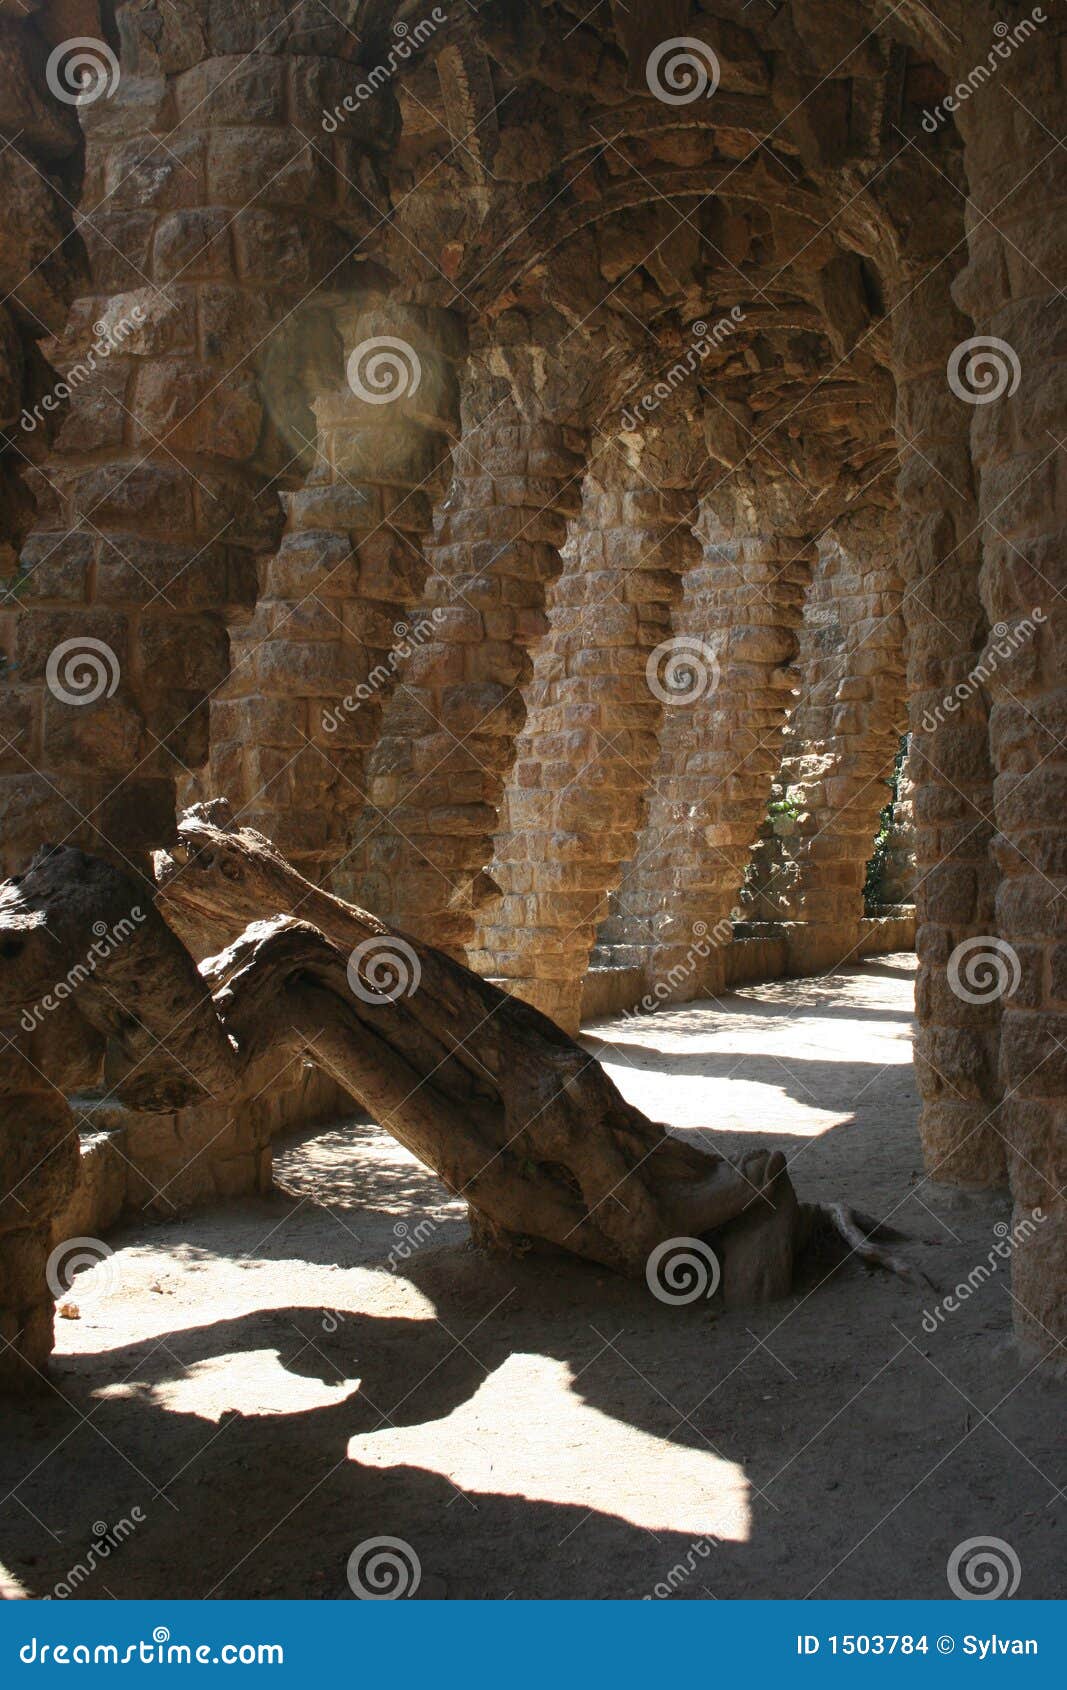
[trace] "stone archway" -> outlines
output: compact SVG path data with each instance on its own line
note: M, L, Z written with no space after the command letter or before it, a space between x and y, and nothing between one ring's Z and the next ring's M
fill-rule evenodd
M75 241L59 188L75 185L82 140L43 81L43 19L4 28L36 94L26 149L55 169L17 202L37 241L60 229L61 260L36 262L2 318L4 368L18 400L36 398L43 340L68 392L58 435L26 447L35 521L5 467L9 546L21 555L10 625L4 852L13 869L43 840L84 845L138 872L173 833L176 801L217 784L292 850L311 879L367 901L575 1027L596 926L613 892L618 940L671 999L717 990L728 976L722 944L692 966L693 933L728 928L791 720L825 747L834 795L814 781L801 854L810 905L839 936L859 917L856 842L871 826L862 783L900 725L900 664L870 634L898 592L913 752L923 1142L929 1177L967 1188L1009 1180L1019 1210L1048 1216L1015 1260L1019 1336L1042 1351L1058 1344L1064 1309L1063 1131L1057 374L1062 342L1050 206L1059 205L1057 19L1011 33L1010 53L985 0L938 26L925 7L847 0L827 17L802 0L754 13L724 1L668 9L707 49L695 98L664 99L647 27L616 8L488 6L396 48L385 7L308 18L265 3L244 17L192 0L173 17L117 6L118 89L84 108L85 184ZM850 545L883 512L890 557L854 619L844 693L794 669L819 544ZM400 344L422 374L388 411L344 380L350 356L369 343ZM705 655L718 680L683 707L640 689L647 659L671 641ZM1002 392L975 390L970 345L994 346ZM590 654L570 616L592 604L611 600ZM991 952L1004 991L968 983L970 960ZM812 956L832 958L839 940L811 933ZM39 1130L70 1138L62 1113Z

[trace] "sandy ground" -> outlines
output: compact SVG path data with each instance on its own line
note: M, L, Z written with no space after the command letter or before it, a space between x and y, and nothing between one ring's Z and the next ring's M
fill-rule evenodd
M381 1536L404 1540L422 1565L421 1597L944 1597L950 1554L965 1538L998 1537L1019 1558L1019 1597L1050 1597L1062 1590L1063 1385L1024 1370L1011 1352L1008 1271L1001 1269L931 1336L921 1318L938 1298L853 1263L805 1282L787 1302L729 1317L707 1302L677 1309L579 1262L494 1262L468 1250L462 1209L424 1169L376 1128L351 1122L290 1137L277 1146L277 1196L113 1234L114 1258L77 1282L78 1319L60 1321L54 1393L5 1415L0 1468L0 1561L12 1593L47 1594L85 1554L99 1526L139 1522L76 1591L83 1597L351 1597L345 1569L355 1546ZM762 1143L785 1149L803 1198L842 1196L910 1230L909 1252L947 1291L987 1256L1009 1211L1002 1195L965 1200L932 1188L921 1175L909 1030L913 959L893 956L827 979L750 988L720 1002L589 1028L585 1039L629 1097L680 1131L698 1131L727 1154Z

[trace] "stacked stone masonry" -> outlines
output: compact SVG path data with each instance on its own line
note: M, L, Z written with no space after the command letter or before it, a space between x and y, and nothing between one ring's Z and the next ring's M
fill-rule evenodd
M680 578L697 556L691 490L662 489L617 458L588 473L582 511L564 555L564 570L551 590L546 633L535 650L525 726L519 738L489 872L496 893L485 907L473 966L506 979L513 990L574 1032L580 1019L581 987L599 920L633 847L655 758L663 705L648 680L663 665Z
M911 788L904 761L894 790L894 771L906 741L896 724L906 721L899 583L876 564L861 575L854 572L858 560L833 537L821 543L800 637L796 666L801 678L784 735L784 753L742 887L738 933L788 938L789 973L807 974L851 956L871 954L871 918L904 923L912 949L916 873ZM858 612L879 603L883 609L853 622ZM881 840L881 827L889 811L888 838Z
M273 0L0 0L0 175L8 216L0 251L0 634L6 659L0 715L0 850L13 873L45 842L82 844L140 877L172 838L177 804L223 794L307 875L462 958L574 1031L590 1006L687 1001L766 972L825 971L890 939L863 904L866 869L902 730L912 744L882 881L886 903L915 902L920 1123L927 1177L953 1188L1009 1185L1019 1213L1048 1217L1014 1254L1012 1286L1020 1339L1051 1355L1067 1326L1067 898L1064 834L1063 457L1063 18L1016 4L673 0L659 33L702 40L716 58L715 90L691 102L660 98L647 73L658 30L642 8L486 4L397 35L390 7ZM63 1094L101 1091L114 1056L82 1022L75 999L29 1034L12 1017L0 1141L0 1337L39 1370L52 1347L42 1263L80 1188L77 1120ZM249 1113L240 1147L205 1130L203 1195L264 1184L266 1140ZM82 100L58 94L53 55L74 37L92 38L116 73ZM1002 988L968 991L971 959L992 953ZM951 93L992 55L994 70L961 101ZM971 344L1004 374L991 393Z
M784 759L779 776L787 810L797 813L790 851L796 869L789 914L803 925L809 970L832 966L852 954L859 946L867 868L903 726L904 698L903 626L896 523L884 512L862 521L844 521L820 542L820 557L809 601L810 611L797 659L801 678L799 701L791 719L790 751Z
M980 124L970 111L960 117L972 201L967 210L967 264L953 284L954 299L978 332L1010 345L1029 379L975 415L970 436L982 537L979 583L986 618L992 632L1037 623L1011 661L995 668L989 683L996 863L995 930L1012 948L1021 970L1017 989L1002 999L998 1076L1003 1095L993 1121L1005 1149L1017 1216L1041 1209L1043 1219L1013 1265L1013 1295L1018 1301L1017 1325L1029 1348L1041 1355L1064 1330L1067 1313L1067 990L1067 846L1065 842L1064 619L1057 609L1067 576L1063 539L1067 501L1061 427L1067 350L1062 293L1049 278L1059 267L1067 177L1058 149L1049 145L1049 124L1062 118L1067 19L1052 13L1042 51L1024 64L1008 61ZM965 51L977 51L977 32L988 19L982 8L965 22Z
M728 943L745 871L779 763L804 600L815 552L811 539L789 532L779 535L752 532L750 511L743 538L734 538L741 527L703 511L703 556L685 575L672 624L678 673L675 698L669 698L642 831L616 900L626 920L630 948L645 953L645 968L651 980L669 980L672 1001L722 989L722 947Z
M567 516L578 510L584 459L581 435L547 422L528 422L508 402L494 404L487 417L468 426L454 455L448 494L435 510L432 537L425 546L429 572L412 623L431 631L400 667L400 684L384 714L381 735L369 764L369 809L361 821L360 864L365 864L364 899L404 926L461 955L475 936L474 907L525 709L523 690L532 673L530 646L545 630L546 591L561 569Z

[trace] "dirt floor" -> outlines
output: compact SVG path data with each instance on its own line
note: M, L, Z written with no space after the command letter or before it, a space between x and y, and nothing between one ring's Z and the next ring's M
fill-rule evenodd
M939 1298L851 1262L771 1307L727 1316L706 1301L676 1309L583 1263L489 1260L468 1250L464 1212L431 1175L375 1127L349 1122L287 1138L276 1145L277 1196L112 1234L115 1256L77 1281L78 1320L59 1320L54 1394L5 1415L0 1471L0 1560L10 1594L49 1594L109 1526L123 1541L75 1591L80 1597L351 1597L345 1569L354 1546L382 1536L403 1540L422 1563L421 1597L945 1597L951 1552L969 1537L1000 1538L1020 1561L1019 1597L1050 1597L1063 1591L1064 1385L1021 1367L1011 1350L1009 1275L1005 1264L931 1334L922 1323ZM915 1234L906 1249L947 1292L987 1258L1010 1211L1003 1195L963 1199L922 1179L910 1045L913 958L877 959L835 977L750 988L718 1003L600 1024L584 1035L628 1097L681 1132L699 1131L726 1154L769 1143L787 1152L801 1197L844 1197Z

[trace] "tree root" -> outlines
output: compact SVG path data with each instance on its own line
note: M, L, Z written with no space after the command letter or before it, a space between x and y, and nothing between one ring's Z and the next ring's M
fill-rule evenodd
M925 1285L936 1291L935 1282L923 1271L898 1254L879 1247L879 1242L906 1240L910 1235L883 1223L841 1201L826 1204L804 1205L803 1230L804 1236L803 1251L805 1255L837 1255L841 1262L855 1255L867 1265L892 1274L915 1286ZM839 1247L848 1246L843 1253Z

